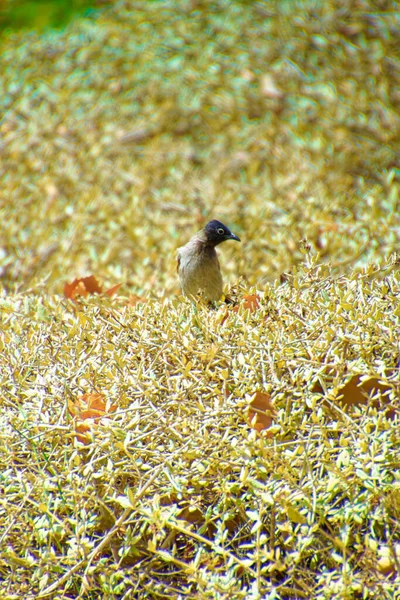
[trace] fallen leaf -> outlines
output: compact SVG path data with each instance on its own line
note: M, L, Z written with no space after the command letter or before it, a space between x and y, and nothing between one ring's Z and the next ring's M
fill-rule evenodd
M111 296L115 294L119 288L124 284L120 283L118 284L117 284L111 288L105 291L104 294L105 294L111 297Z
M91 436L89 432L91 431L91 427L89 424L82 422L75 424L75 433L76 437L81 443L86 444L90 442L91 438Z
M391 391L391 387L383 383L379 379L372 377L372 378L361 381L361 375L354 375L339 391L338 398L342 404L349 406L350 405L354 405L356 406L368 404L371 395L379 391L383 394L383 393Z
M64 289L64 294L66 298L76 301L78 296L85 297L94 294L102 294L103 290L101 284L97 280L95 276L90 276L74 280L71 284L65 282ZM121 287L122 283L120 283L105 291L104 293L110 297Z
M102 288L101 286L93 275L87 277L74 280L71 284L65 283L64 288L64 294L66 298L70 299L75 301L77 296L81 296L85 297L91 294L98 293L102 293Z
M246 309L244 310L249 310L250 312L254 312L258 309L260 308L259 300L258 295L254 294L252 295L246 295L243 297L242 306Z
M371 405L377 409L382 404L386 405L391 402L387 395L393 388L376 377L371 377L365 380L361 373L352 376L350 380L342 387L337 392L337 399L341 406L347 408L353 406L364 406ZM323 389L320 383L316 382L312 389L312 393L323 393ZM385 415L392 419L396 413L394 408L388 407ZM333 379L334 373L332 372L327 375L327 379ZM381 398L374 398L377 392L380 392Z
M74 401L68 400L68 410L75 420L75 430L78 440L87 444L91 436L87 433L93 430L93 426L102 418L107 416L116 410L117 406L112 404L107 403L103 394L95 393L87 393L78 398Z
M236 304L230 309L234 312L238 313L241 307L242 307L252 313L260 308L259 297L257 294L249 294L243 296L239 304ZM226 315L226 317L229 310L229 307Z
M276 410L272 402L269 394L258 390L254 395L249 407L248 417L250 426L259 432L263 430L271 427L273 420L276 415Z
M97 393L86 393L76 400L78 404L81 408L81 413L87 413L92 411L93 415L92 417L89 415L84 418L93 418L100 416L104 416L111 412L115 411L118 406L111 404L108 405L103 394Z

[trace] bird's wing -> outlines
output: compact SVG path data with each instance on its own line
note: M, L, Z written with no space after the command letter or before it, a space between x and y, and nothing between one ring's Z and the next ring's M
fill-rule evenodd
M176 269L177 273L179 273L181 261L181 258L179 250L178 249L177 256L177 265Z

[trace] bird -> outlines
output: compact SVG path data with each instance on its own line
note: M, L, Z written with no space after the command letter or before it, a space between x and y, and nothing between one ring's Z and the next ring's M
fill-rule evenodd
M228 227L219 221L214 219L207 223L204 228L191 238L187 244L179 248L177 252L178 256L177 270L183 294L192 300L201 290L208 302L215 302L221 299L223 292L223 282L218 258L215 247L225 241L230 240L241 241L239 237L230 231Z

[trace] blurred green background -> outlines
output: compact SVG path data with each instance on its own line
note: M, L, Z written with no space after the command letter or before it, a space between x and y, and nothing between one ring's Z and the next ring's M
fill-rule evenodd
M0 3L0 30L36 29L41 30L52 27L63 27L76 16L88 14L95 3L89 0L31 0L27 1L23 0L2 0Z

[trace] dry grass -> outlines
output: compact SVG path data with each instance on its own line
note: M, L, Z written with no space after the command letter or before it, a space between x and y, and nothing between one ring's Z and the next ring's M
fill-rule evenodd
M399 245L399 20L392 2L202 2L117 2L90 19L80 19L61 32L9 33L1 40L1 216L4 225L0 250L2 330L0 336L0 483L0 592L4 598L146 598L393 599L400 587L400 447L398 429L400 284L396 251ZM244 241L221 250L223 270L237 297L258 291L260 308L254 312L192 305L178 296L174 259L175 249L210 217L222 218ZM93 272L110 286L125 281L117 299L94 295L75 305L61 296L64 282ZM93 423L83 444L70 405L84 393L100 393L117 408ZM270 393L277 411L272 428L258 434L249 423L248 407L257 389ZM145 295L148 301L128 305L122 294Z

